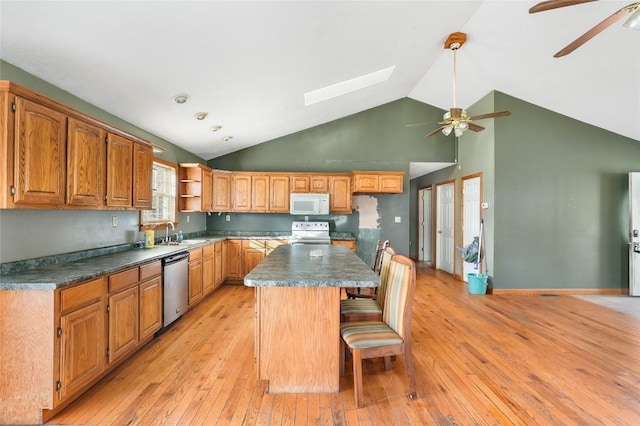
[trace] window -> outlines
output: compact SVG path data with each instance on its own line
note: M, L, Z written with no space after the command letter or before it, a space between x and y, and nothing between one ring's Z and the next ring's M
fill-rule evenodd
M165 224L168 222L176 223L177 174L177 167L175 164L156 159L153 161L152 176L152 185L153 191L152 206L152 210L145 210L141 211L141 225L151 225Z

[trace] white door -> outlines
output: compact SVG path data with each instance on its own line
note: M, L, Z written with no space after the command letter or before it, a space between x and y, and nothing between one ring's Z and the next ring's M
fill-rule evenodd
M454 240L455 231L454 224L454 214L455 198L454 200L455 187L453 183L438 185L436 194L437 212L436 223L437 227L436 244L436 268L454 274L454 257L455 253Z
M431 221L432 211L432 192L431 188L420 189L418 199L419 217L419 261L431 262L431 243L432 239L431 234L431 229L432 225Z
M467 179L462 178L462 207L463 211L462 238L462 245L465 246L471 243L475 237L479 237L480 233L480 225L481 215L480 211L481 201L481 178L479 176ZM467 274L473 272L477 273L480 272L480 264L465 262L460 255L463 267L463 279L466 283L468 280Z
M640 172L629 173L629 199L630 221L630 239L629 262L629 294L632 296L640 296Z

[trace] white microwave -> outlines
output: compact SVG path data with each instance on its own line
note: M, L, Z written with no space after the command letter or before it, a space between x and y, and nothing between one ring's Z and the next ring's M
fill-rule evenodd
M329 214L329 194L311 193L292 193L290 196L290 214L295 215L324 215Z

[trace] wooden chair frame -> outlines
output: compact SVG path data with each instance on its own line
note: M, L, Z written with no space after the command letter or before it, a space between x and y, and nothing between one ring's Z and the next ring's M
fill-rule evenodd
M355 407L359 408L363 406L362 399L363 394L362 385L362 360L370 358L384 357L385 361L385 370L391 369L391 364L390 357L393 355L404 355L405 367L409 385L409 395L412 400L417 398L415 379L415 373L411 351L411 315L415 290L416 280L416 272L414 262L407 257L399 255L395 255L392 261L410 267L409 285L407 287L407 293L406 302L403 307L404 311L404 319L401 332L399 332L404 342L398 344L366 348L352 348L347 345L342 337L340 339L340 375L344 376L344 366L347 349L351 354L353 366ZM389 299L385 301L385 309L387 309L387 303Z

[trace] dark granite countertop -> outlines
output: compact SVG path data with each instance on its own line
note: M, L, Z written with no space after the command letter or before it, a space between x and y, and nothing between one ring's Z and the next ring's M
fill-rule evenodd
M202 234L196 235L179 245L156 245L152 248L143 248L120 251L113 253L83 257L76 253L68 258L74 260L64 261L65 255L60 255L54 264L39 264L37 259L25 261L30 267L21 270L0 275L0 290L51 290L113 273L166 257L166 256L227 239L288 239L289 235L285 233L273 232L242 232L235 231L231 232ZM337 240L356 240L348 233L335 233L330 237Z
M354 253L344 246L319 245L287 245L278 247L245 277L244 285L254 287L260 286L269 287L378 287L380 282L380 277Z

